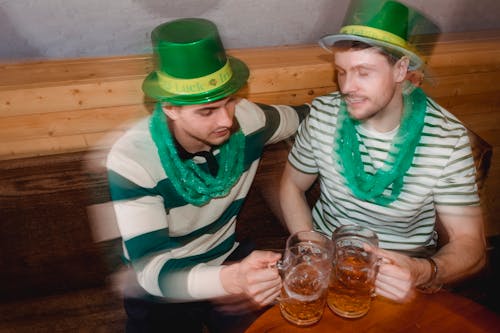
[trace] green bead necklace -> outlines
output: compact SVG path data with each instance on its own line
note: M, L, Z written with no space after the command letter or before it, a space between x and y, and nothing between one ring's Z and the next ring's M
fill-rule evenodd
M231 135L229 140L220 146L219 161L220 166L217 174L215 177L202 169L191 159L185 160L181 160L178 154L171 134L167 124L167 118L164 113L160 103L158 103L151 117L149 126L152 137L157 149L163 168L168 176L176 191L188 202L197 206L201 206L205 204L213 198L223 197L227 195L233 186L241 176L243 169L245 138L241 130Z
M344 100L341 101L337 123L339 124L334 141L333 156L339 172L343 175L348 186L354 195L360 199L372 202L383 206L387 206L399 197L403 184L403 177L412 164L416 148L421 138L426 110L426 95L420 88L416 88L409 95L403 95L404 105L404 111L400 127L395 137L392 141L388 156L382 167L372 174L366 172L361 158L358 135L355 126L360 122L350 117ZM385 190L389 190L389 194L383 194Z

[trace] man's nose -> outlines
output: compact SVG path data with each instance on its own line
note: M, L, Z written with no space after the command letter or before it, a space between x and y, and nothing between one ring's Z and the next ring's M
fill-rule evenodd
M228 128L232 126L233 118L233 113L226 107L221 107L218 111L218 116L217 121L219 126L222 127L228 127Z
M341 90L343 94L349 94L355 92L357 86L356 81L353 75L346 74L342 81L340 82Z

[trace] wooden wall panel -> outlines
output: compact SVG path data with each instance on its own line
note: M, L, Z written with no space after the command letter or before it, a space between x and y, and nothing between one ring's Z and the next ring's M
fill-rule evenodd
M135 56L63 60L0 65L0 161L35 156L40 156L108 148L134 121L148 114L153 102L144 97L141 88L143 78L154 68L151 55L133 55ZM446 34L440 37L438 43L434 45L425 40L420 42L429 63L424 86L427 93L493 146L496 155L500 146L500 51L500 31ZM245 61L250 68L251 74L248 85L237 94L259 102L274 104L300 104L311 101L315 97L336 90L331 55L317 45L296 45L291 46L228 50L228 53ZM499 188L495 182L500 178L500 168L493 164L490 174L492 185L488 185L488 216L500 224L499 204L495 201L500 194ZM492 162L498 163L498 156Z
M141 88L142 78L138 79L128 79L112 81L104 81L81 83L77 82L67 83L60 83L60 85L56 85L11 89L13 90L4 89L0 90L0 117L36 114L54 112L89 109L127 105L140 105L144 100Z

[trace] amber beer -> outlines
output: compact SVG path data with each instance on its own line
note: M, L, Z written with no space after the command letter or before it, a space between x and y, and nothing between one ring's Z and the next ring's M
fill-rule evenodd
M320 233L313 231L299 231L289 236L286 243L286 247L284 255L281 261L277 264L282 280L282 290L279 298L281 315L287 320L296 325L300 326L311 325L317 322L321 319L326 303L326 298L332 264L333 246L332 241Z
M317 268L306 263L302 263L292 269L287 275L284 280L280 298L280 309L283 316L289 321L300 326L311 325L319 321L322 316L326 302L328 277Z
M370 307L371 299L374 290L375 274L370 257L364 250L356 247L346 247L336 258L336 262L333 269L328 290L327 304L331 310L342 317L353 318L361 317L367 313Z

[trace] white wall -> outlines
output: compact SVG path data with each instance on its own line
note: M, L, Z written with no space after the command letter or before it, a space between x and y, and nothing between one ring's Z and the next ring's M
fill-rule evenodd
M150 32L155 26L171 19L182 17L204 17L212 20L218 25L226 48L236 48L305 43L314 43L322 34L338 32L349 0L0 0L0 60L18 61L26 59L63 58L151 53ZM500 0L401 0L424 12L441 26L442 31L452 31L500 29Z

